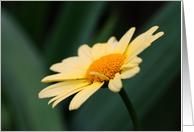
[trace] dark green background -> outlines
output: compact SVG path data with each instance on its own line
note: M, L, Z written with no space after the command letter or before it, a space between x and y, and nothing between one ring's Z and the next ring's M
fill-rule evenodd
M76 111L68 111L68 106L70 101L73 96L69 97L63 101L53 109L47 105L48 99L38 99L38 93L49 84L44 84L40 82L43 77L55 73L48 70L52 64L59 62L63 59L68 57L77 55L77 50L80 45L85 44L92 45L99 42L106 42L111 36L115 36L119 40L124 33L131 27L136 27L136 31L132 39L156 25L160 27L157 31L164 31L164 35L160 38L153 42L151 46L139 55L144 60L140 65L141 71L134 77L123 81L126 91L134 106L138 116L142 130L149 131L180 131L181 129L181 1L169 2L165 1L161 2L107 2L103 1L81 2L36 2L38 1L28 2L23 1L17 2L10 2L2 1L1 6L1 77L1 130L32 130L36 131L47 130L69 130L78 130L113 131L134 130L131 119L123 102L118 93L114 93L107 89L100 89L93 95Z

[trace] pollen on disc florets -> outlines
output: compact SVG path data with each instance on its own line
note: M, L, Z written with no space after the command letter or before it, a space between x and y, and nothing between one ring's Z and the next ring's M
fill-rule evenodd
M126 59L126 56L122 54L117 53L113 53L108 55L103 56L96 60L92 62L92 63L89 67L86 72L86 77L89 82L99 81L103 81L106 80L96 75L93 75L89 73L91 72L97 72L104 75L110 79L113 79L114 78L116 73L120 72L120 68L123 64L125 59Z

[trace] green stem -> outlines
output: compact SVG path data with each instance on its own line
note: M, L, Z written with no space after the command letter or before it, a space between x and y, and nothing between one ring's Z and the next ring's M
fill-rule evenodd
M130 100L127 95L127 94L124 89L123 87L119 93L125 104L131 117L134 127L136 131L141 131L140 125L138 119L137 115L133 106Z

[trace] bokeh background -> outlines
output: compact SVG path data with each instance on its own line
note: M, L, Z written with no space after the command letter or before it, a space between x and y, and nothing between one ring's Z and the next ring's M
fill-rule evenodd
M129 114L121 98L118 93L114 93L107 89L100 89L93 95L76 111L69 111L68 108L69 103L73 96L68 97L53 109L47 105L48 99L38 99L38 93L49 84L44 84L40 82L43 77L54 73L48 69L53 64L59 62L63 59L68 57L77 55L77 50L80 45L85 44L92 45L99 42L106 42L111 36L115 36L119 40L124 33L131 27L136 27L136 31L132 39L156 25L160 27L156 32L163 31L165 34L160 38L152 43L152 45L139 55L144 60L140 65L141 71L134 77L123 81L127 93L133 104L138 116L143 131L181 131L181 1L170 2L166 1L155 2L151 1L147 2L132 2L128 1L122 2L112 2L100 1L96 2L60 1L56 2L48 1L21 1L17 2L13 1L2 1L1 4L1 130L22 130L33 131L50 130L55 131L60 130L77 131L75 130L115 131L134 130Z

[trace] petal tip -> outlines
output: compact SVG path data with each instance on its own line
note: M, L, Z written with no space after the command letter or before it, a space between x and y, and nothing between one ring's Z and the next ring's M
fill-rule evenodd
M153 27L153 28L158 29L160 27L156 25L154 26Z
M39 92L38 97L40 99L42 99L41 94Z
M56 104L54 103L53 102L52 108L55 108Z
M42 83L46 83L47 81L47 77L44 77L41 81Z

